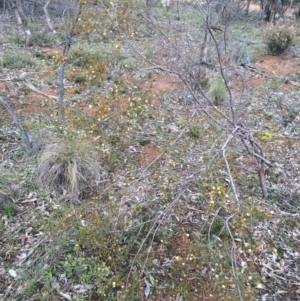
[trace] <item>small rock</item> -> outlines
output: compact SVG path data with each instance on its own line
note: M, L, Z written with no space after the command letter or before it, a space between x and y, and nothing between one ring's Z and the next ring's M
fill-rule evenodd
M28 76L26 72L22 72L19 76L20 81L21 80L25 80L28 79Z

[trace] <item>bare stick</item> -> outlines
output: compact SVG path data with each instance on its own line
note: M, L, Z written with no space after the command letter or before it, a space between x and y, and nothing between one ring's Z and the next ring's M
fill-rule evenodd
M226 158L226 149L228 144L233 137L234 137L235 133L239 128L238 126L237 128L235 128L231 135L228 138L222 147L222 152L224 160L226 165L227 173L229 177L231 186L234 193L234 195L238 205L239 207L240 203L239 198L237 193L233 178L232 177L230 167Z
M5 101L0 95L0 101L4 107L11 116L15 124L19 129L21 133L23 141L25 144L26 148L25 148L27 153L29 154L30 153L32 149L32 145L28 137L27 133L23 127L20 121L7 101Z
M43 93L44 92L40 91L36 88L35 87L33 84L29 83L25 83L26 86L33 91L42 95L48 98L51 98L57 100L57 97Z
M209 226L208 235L207 233L208 239L208 243L211 244L211 231L213 223L214 225L214 220L215 222L217 215L218 217L219 212L222 208L223 207L219 207L215 213Z
M153 223L152 227L150 229L147 234L144 238L141 244L132 261L132 264L134 264L138 255L140 252L146 241L151 234L151 233L154 229L154 231L152 235L152 242L157 232L159 227L162 223L168 216L169 211L172 209L179 200L183 194L184 194L187 189L185 189L181 191L181 192L172 202L168 207L167 209L160 213L159 214ZM144 271L148 256L149 252L147 255L147 257L142 269ZM128 284L128 282L130 275L130 271L127 277L126 284Z
M226 227L231 238L232 243L231 252L231 258L232 270L234 277L234 278L238 280L239 277L238 276L236 264L236 245L235 240L229 226L229 221L237 214L235 213L234 213L227 218L225 222ZM239 283L239 281L237 281L237 286L239 294L239 297L240 301L243 301L243 299L240 288Z
M63 61L59 69L59 76L58 74L59 80L58 78L59 84L58 94L59 112L59 118L60 120L64 120L65 116L64 111L64 76L66 63ZM79 20L80 15L81 15L84 4L80 2L76 17L73 21L71 28L68 31L66 23L65 25L66 33L65 46L64 44L63 54L64 58L67 55L72 43L72 36L73 38L75 28Z

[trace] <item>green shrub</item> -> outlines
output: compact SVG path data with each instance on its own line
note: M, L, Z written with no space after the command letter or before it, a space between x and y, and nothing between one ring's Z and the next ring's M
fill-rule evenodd
M187 130L187 135L192 138L195 138L196 139L201 137L202 135L201 128L199 126L195 125L190 125Z
M87 47L83 45L75 46L74 47L70 49L69 56L69 60L74 66L83 67L89 67L100 61L102 61L107 51L102 44L99 44L99 45L91 47Z
M88 48L80 45L71 49L69 53L68 60L74 66L70 70L67 76L69 80L73 80L75 83L82 84L88 82L93 85L101 82L105 78L107 65L106 58L104 59L106 56L104 52L100 46Z
M32 59L29 54L29 53L19 50L16 50L16 51L12 53L10 52L4 52L3 55L2 59L2 63L1 65L5 68L17 69L25 67L34 65L34 63Z
M273 27L266 32L265 36L265 40L269 53L273 55L279 55L283 53L285 51L293 44L294 36L291 30L286 28L278 27Z
M55 44L55 42L54 35L50 33L46 33L41 31L35 30L33 32L33 43L36 45L41 47L50 46L54 44Z

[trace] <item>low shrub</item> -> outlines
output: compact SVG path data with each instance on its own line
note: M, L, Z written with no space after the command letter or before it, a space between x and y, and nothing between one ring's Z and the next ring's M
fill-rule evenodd
M278 27L273 27L266 32L265 36L265 40L269 53L273 55L279 55L283 53L293 44L294 36L291 30L286 28Z
M34 65L34 62L31 57L29 53L19 50L14 51L16 52L4 52L3 55L1 64L4 68L17 69L25 67Z

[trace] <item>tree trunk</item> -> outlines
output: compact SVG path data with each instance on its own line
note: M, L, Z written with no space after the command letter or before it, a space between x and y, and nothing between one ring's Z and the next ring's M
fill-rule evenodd
M151 8L152 6L152 0L146 0L146 5L147 9Z
M16 2L17 6L17 10L20 17L22 21L22 25L25 33L26 42L26 46L31 46L32 44L32 36L31 32L28 27L28 20L24 12L23 7L21 0L17 0Z
M48 7L51 1L52 0L47 0L45 5L43 9L44 9L45 17L46 15L46 20L48 27L51 32L55 32L52 24L50 16L48 11Z
M64 62L63 61L59 69L58 81L59 81L58 97L59 109L59 119L63 121L65 119L64 106L64 79L66 63ZM79 19L82 12L82 4L79 4L79 7L75 18L72 22L72 26L66 33L66 38L64 47L63 52L63 56L65 57L67 56L72 43L72 38L74 34L75 27L78 22Z
M14 10L17 22L18 25L22 25L22 21L18 12L18 10L16 7Z
M245 14L248 16L250 6L251 2L251 0L247 0L246 11L245 9Z

